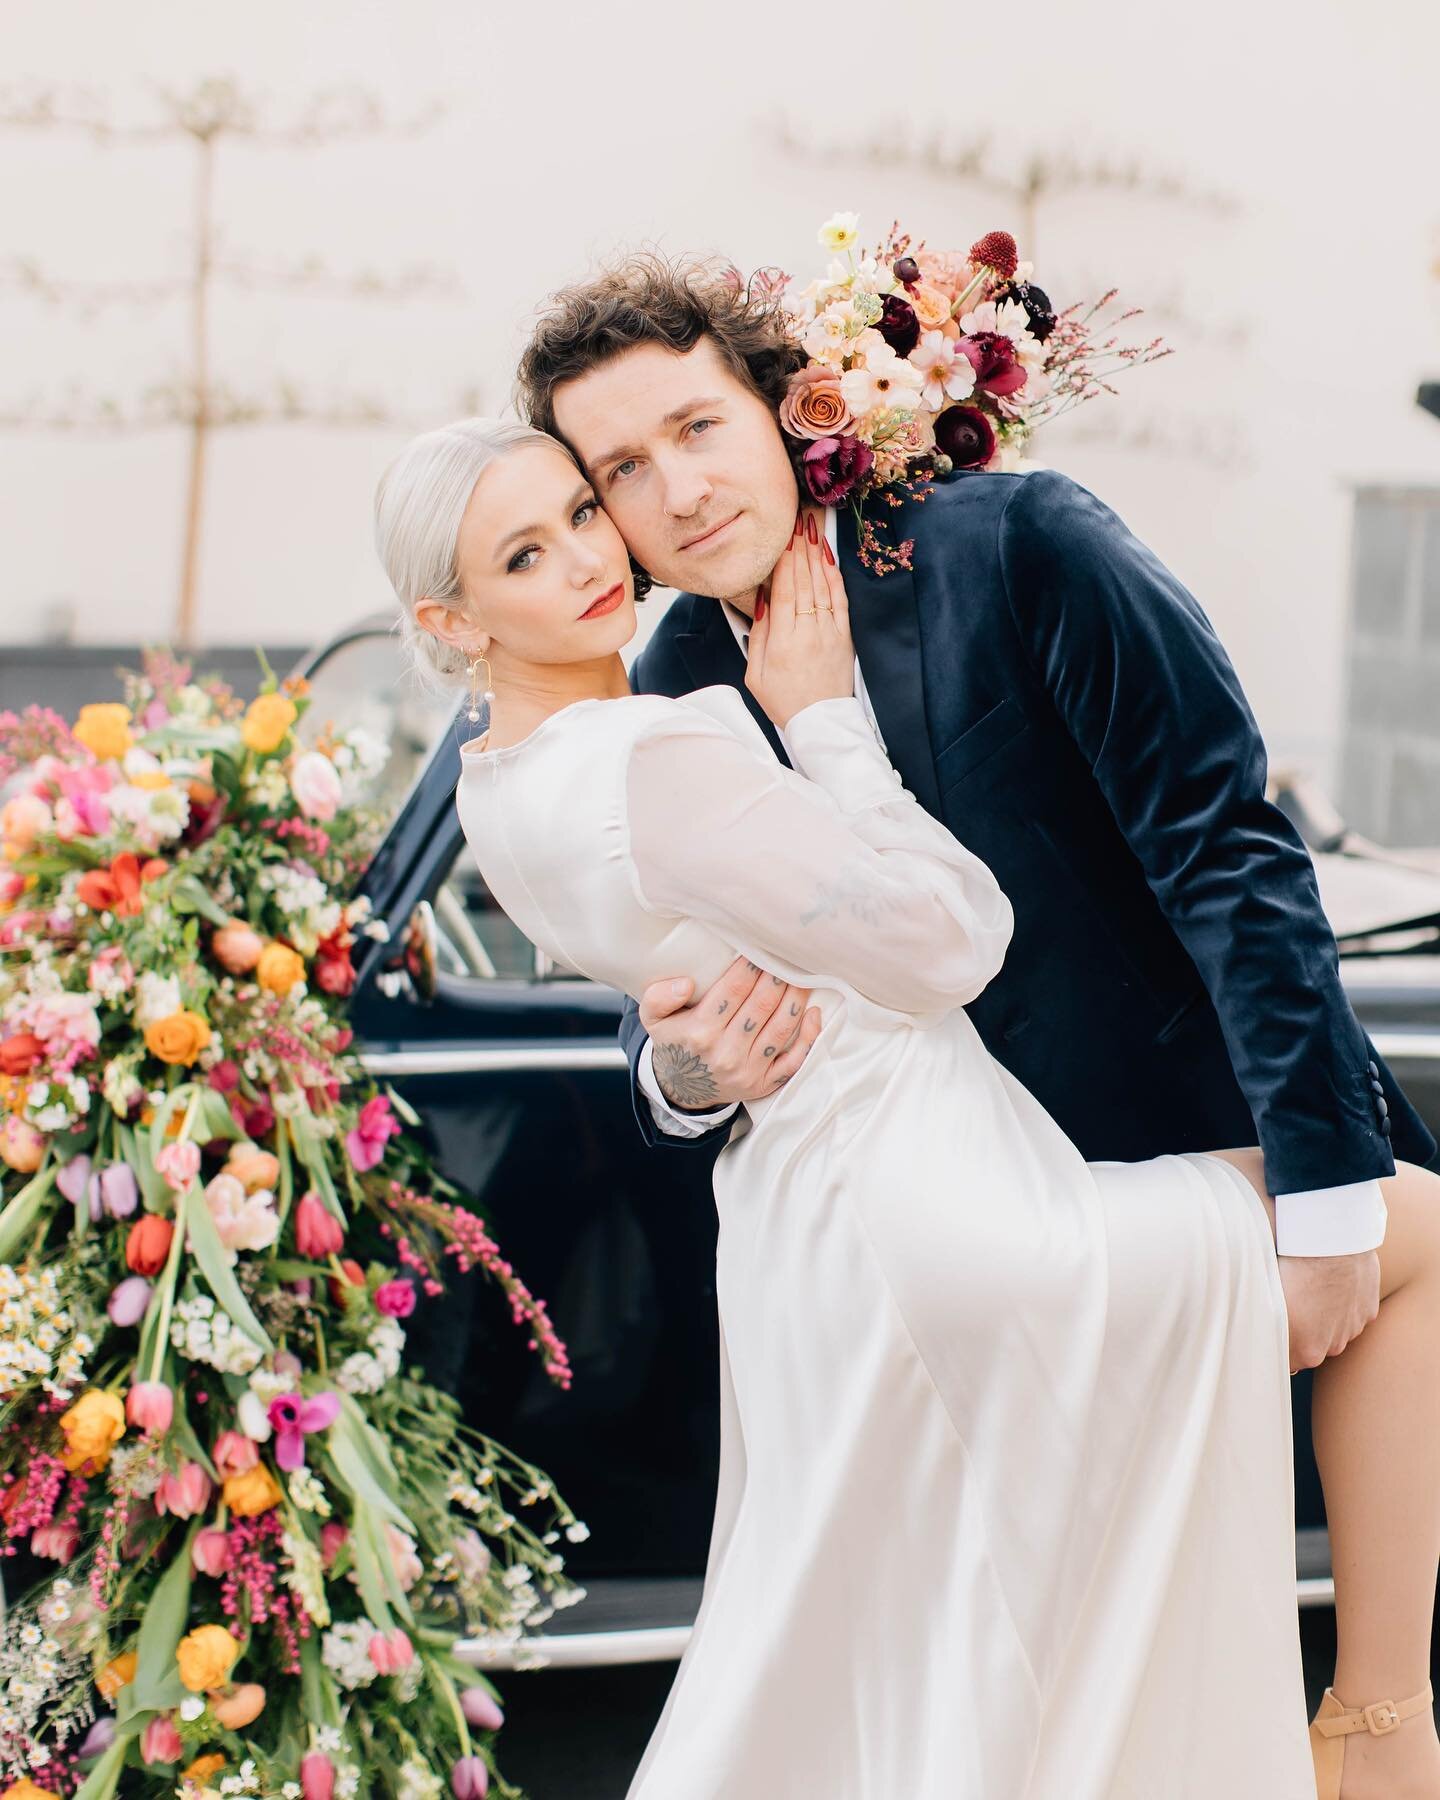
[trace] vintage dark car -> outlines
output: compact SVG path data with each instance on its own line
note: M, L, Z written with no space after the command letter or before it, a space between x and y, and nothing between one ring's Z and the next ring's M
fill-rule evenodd
M547 1383L494 1291L477 1275L414 1321L411 1346L431 1377L456 1393L475 1422L548 1469L593 1534L566 1557L589 1597L545 1626L542 1651L553 1668L678 1658L699 1601L717 1465L717 1352L713 1274L715 1227L708 1155L644 1149L631 1112L626 1064L616 1038L622 996L555 965L524 937L488 895L462 839L453 802L461 743L475 727L420 703L403 673L397 643L385 620L358 624L302 665L314 688L310 722L365 723L389 739L392 754L381 799L392 821L364 883L392 938L367 950L354 999L354 1020L367 1067L402 1091L422 1116L442 1169L474 1202L531 1286L545 1298L573 1359L574 1386L563 1394ZM1392 853L1357 838L1305 780L1278 777L1273 791L1311 847L1357 1013L1430 1125L1440 1133L1440 853ZM1297 1600L1304 1607L1333 1601L1321 1492L1309 1444L1309 1374L1294 1381L1297 1489ZM473 1655L495 1668L511 1660L474 1645Z

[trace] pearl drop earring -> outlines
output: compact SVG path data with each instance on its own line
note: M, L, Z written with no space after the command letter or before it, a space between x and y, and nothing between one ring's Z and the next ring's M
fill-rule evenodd
M488 659L478 654L469 661L470 705L467 717L471 723L478 722L480 716L477 697L479 689L479 667L483 663L485 670L485 687L482 697L488 707L494 704L495 695L490 685L492 678Z

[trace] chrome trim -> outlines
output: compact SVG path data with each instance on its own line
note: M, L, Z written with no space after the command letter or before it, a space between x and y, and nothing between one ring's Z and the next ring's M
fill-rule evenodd
M523 1651L522 1667L534 1666L531 1659L542 1654L551 1668L607 1667L650 1662L678 1661L688 1644L693 1627L680 1625L656 1628L564 1635L531 1634L518 1644L490 1647L482 1639L468 1638L456 1643L455 1654L461 1659L483 1669L513 1670L516 1650Z
M1297 1595L1297 1603L1300 1608L1311 1608L1323 1606L1333 1606L1335 1601L1334 1578L1299 1578L1296 1583Z
M1440 1032L1428 1033L1417 1031L1372 1032L1371 1039L1379 1053L1388 1059L1440 1060Z
M627 1070L627 1056L618 1043L498 1047L439 1048L414 1051L363 1051L360 1060L367 1072L377 1077L396 1078L424 1075L547 1071Z

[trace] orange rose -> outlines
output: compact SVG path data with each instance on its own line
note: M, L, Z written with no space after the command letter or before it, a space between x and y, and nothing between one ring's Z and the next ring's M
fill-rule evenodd
M97 1689L107 1702L112 1702L123 1687L133 1681L138 1667L138 1652L127 1651L108 1662L95 1679Z
M283 1497L281 1490L268 1468L261 1462L244 1474L227 1478L223 1483L222 1496L224 1504L238 1517L252 1517L269 1510L280 1502Z
M781 428L794 436L815 440L845 432L854 422L854 416L844 397L835 371L823 365L810 365L793 375L778 414Z
M280 746L298 715L298 710L293 701L278 693L259 695L248 707L241 729L242 740L249 749L261 754L270 753Z
M182 1771L182 1780L192 1781L203 1786L207 1784L210 1776L216 1774L227 1765L223 1754L216 1752L204 1754L197 1758Z
M60 1426L66 1438L67 1449L61 1460L70 1472L76 1472L89 1462L99 1470L108 1462L111 1449L124 1435L126 1427L125 1407L118 1397L101 1389L88 1389L60 1418Z
M217 1624L206 1624L195 1628L180 1640L175 1652L181 1680L185 1687L196 1694L218 1686L226 1680L240 1652L240 1644L227 1628Z
M117 702L83 705L72 731L73 737L100 760L120 759L134 742L129 727L132 715L127 707Z
M182 1010L147 1025L144 1036L147 1049L166 1064L191 1066L210 1041L211 1031L205 1019L193 1011Z
M305 980L306 972L304 961L294 949L277 942L270 942L262 951L255 968L256 978L260 986L280 996L287 994L293 987Z
M951 317L951 301L939 288L920 282L907 291L906 297L923 329L942 329Z

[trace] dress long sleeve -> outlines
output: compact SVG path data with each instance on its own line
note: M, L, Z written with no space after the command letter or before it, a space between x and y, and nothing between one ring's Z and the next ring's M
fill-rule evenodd
M627 806L637 897L648 910L698 919L771 972L813 987L840 982L880 1007L923 1021L973 1001L1001 966L1013 927L1012 907L988 868L907 794L854 699L820 702L793 718L787 731L805 780L749 747L721 725L702 717L665 719L636 738L627 773Z

